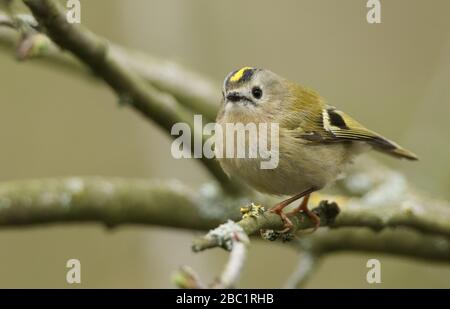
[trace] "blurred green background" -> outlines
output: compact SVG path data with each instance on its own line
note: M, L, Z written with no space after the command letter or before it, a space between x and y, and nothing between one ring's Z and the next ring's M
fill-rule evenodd
M450 0L410 0L382 1L382 24L370 25L366 22L366 0L247 1L169 0L90 0L82 1L82 24L113 41L159 57L173 60L220 81L230 71L245 65L264 67L319 91L328 101L358 118L361 122L416 152L422 160L415 164L375 155L389 165L404 172L415 185L434 196L450 199L450 145L449 141L450 85ZM170 154L170 140L158 129L127 108L120 108L112 92L103 85L29 62L17 63L12 51L0 50L0 181L34 178L77 175L97 175L169 179L177 178L196 187L208 179L206 172L193 160L173 160ZM216 250L196 255L190 252L190 243L195 233L150 227L123 227L111 232L97 224L0 230L0 287L92 287L157 288L173 286L170 280L171 273L183 264L191 265L203 278L211 280L220 270L227 257L226 253ZM374 288L379 287L450 287L450 266L378 254L341 253L328 256L306 287ZM279 287L296 265L296 253L286 247L254 241L240 287ZM82 268L82 285L70 286L65 281L66 261L72 258L80 259ZM367 258L378 258L382 264L382 285L366 284Z

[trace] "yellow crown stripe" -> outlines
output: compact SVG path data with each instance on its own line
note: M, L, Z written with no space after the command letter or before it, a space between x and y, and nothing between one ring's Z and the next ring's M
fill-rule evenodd
M243 67L232 76L231 75L230 81L235 82L239 81L242 77L245 72L245 71L254 69L251 67Z

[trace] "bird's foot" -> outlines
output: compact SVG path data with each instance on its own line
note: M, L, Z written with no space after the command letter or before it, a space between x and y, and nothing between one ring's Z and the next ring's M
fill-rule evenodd
M312 233L316 231L320 225L321 220L320 219L320 218L316 213L312 211L307 208L301 208L299 207L288 213L287 215L295 215L299 213L305 213L312 222L314 225L313 230L308 233Z
M274 213L280 216L281 219L284 223L283 229L277 232L282 234L287 233L292 229L294 225L293 224L291 220L288 217L282 210L282 209L275 207L271 209L270 208L269 212Z

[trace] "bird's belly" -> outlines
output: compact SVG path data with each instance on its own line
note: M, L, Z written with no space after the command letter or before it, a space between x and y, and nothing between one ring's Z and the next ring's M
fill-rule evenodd
M224 158L219 160L223 168L229 175L236 176L240 178L260 192L279 195L291 195L296 194L311 188L320 189L336 179L340 172L344 163L339 158L343 157L340 153L348 151L346 146L341 144L323 145L312 146L301 144L291 144L286 145L280 144L279 159L278 166L273 169L261 169L261 163L265 159L259 158L252 159L246 158Z
M286 195L298 193L311 187L311 185L307 178L303 177L298 169L296 172L283 170L278 168L272 169L260 169L260 161L256 159L222 159L221 164L227 174L243 179L249 185L259 191L265 193L281 195Z

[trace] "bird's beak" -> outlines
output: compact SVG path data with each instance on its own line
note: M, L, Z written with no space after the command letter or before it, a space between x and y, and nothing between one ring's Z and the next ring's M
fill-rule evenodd
M232 93L228 93L226 97L226 100L229 102L235 103L243 99L243 96L239 94L241 93L235 92L230 92Z
M230 102L233 104L235 104L239 102L246 106L249 104L256 105L254 101L246 96L238 92L231 92L226 95L226 102Z

